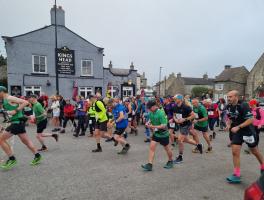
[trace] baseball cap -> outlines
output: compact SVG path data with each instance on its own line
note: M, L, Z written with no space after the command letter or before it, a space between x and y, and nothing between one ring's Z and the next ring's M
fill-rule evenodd
M177 94L173 97L176 99L183 100L183 95L179 94Z

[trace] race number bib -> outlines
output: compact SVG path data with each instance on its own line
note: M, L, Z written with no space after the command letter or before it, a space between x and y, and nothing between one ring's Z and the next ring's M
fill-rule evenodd
M158 129L156 128L155 127L154 132L158 132Z
M175 123L170 123L170 128L175 128Z
M214 115L214 112L212 111L208 111L208 115Z
M89 120L89 124L91 125L92 124L92 120Z
M243 140L247 143L249 144L253 144L255 141L255 140L254 136L243 136Z
M198 113L195 113L195 119L199 119Z
M180 114L176 113L176 119L182 119L182 114Z
M135 115L135 111L132 111L132 115Z

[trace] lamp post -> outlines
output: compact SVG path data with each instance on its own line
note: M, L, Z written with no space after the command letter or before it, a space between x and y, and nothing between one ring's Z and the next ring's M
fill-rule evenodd
M161 94L161 72L163 67L160 67L159 76L159 98Z
M58 47L57 40L57 1L55 0L55 64L56 80L56 92L57 96L59 93L59 82L58 71L56 57L57 57L56 53L57 55L56 51L57 53L57 45Z

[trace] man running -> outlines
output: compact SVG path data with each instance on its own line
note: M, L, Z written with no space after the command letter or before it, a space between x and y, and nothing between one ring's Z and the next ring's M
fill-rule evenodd
M126 154L130 148L130 144L125 140L124 135L125 132L128 126L128 118L127 114L125 110L125 106L124 106L120 103L120 99L119 97L115 97L114 99L109 101L109 103L113 108L112 112L113 114L114 120L116 127L116 129L114 133L114 138L116 142L120 143L123 147L123 149L117 154Z
M25 123L23 117L24 117L22 111L23 108L28 105L28 102L22 99L8 95L6 87L0 86L0 97L3 101L3 107L7 112L9 116L10 114L10 126L7 127L3 134L0 135L0 145L3 150L7 155L9 157L5 164L1 165L1 168L4 169L8 170L13 168L17 163L17 161L14 155L12 150L9 145L5 145L7 140L15 135L17 135L20 139L31 151L34 155L35 156L31 163L29 164L34 165L40 164L42 157L37 151L32 142L29 138L26 133L25 127Z
M225 179L230 183L241 183L240 164L240 154L242 145L245 141L253 155L256 157L260 164L260 168L261 172L264 172L264 162L263 157L258 148L258 141L255 130L252 124L254 119L248 104L244 101L243 103L239 102L239 95L238 91L234 90L229 92L227 96L229 105L227 107L227 112L229 120L227 128L230 130L230 136L233 159L234 170L233 174Z
M198 99L194 99L192 100L193 110L195 114L195 120L193 121L194 125L194 130L202 132L204 138L208 146L206 153L212 152L212 148L211 143L209 138L208 129L208 116L206 108L202 105L200 104ZM192 152L197 153L199 152L198 149L196 149Z
M152 130L153 134L153 135L152 139L150 143L149 156L148 163L144 165L141 165L145 172L146 171L152 171L154 157L157 144L159 143L163 146L165 151L166 151L168 157L168 161L164 167L164 168L169 169L173 167L172 150L171 152L170 145L170 135L167 129L167 122L168 124L167 118L164 112L159 109L155 100L150 100L147 104L147 108L148 108L150 112L149 116L150 120L147 122L146 126Z
M182 95L179 94L175 96L176 103L177 105L174 109L174 120L180 127L180 133L178 137L179 149L179 155L174 162L176 163L174 164L178 164L182 162L183 162L183 158L184 142L187 143L191 144L196 146L198 150L202 155L203 152L202 145L197 143L197 142L190 138L188 136L192 127L192 122L191 122L195 117L195 115L191 107L184 104L184 99Z
M43 133L47 126L48 121L47 120L47 114L42 105L38 102L37 97L36 95L30 95L28 99L32 106L37 127L37 139L40 143L43 146L37 151L47 151L48 149L46 145L44 143L44 138L47 137L53 137L58 143L58 134L44 133Z

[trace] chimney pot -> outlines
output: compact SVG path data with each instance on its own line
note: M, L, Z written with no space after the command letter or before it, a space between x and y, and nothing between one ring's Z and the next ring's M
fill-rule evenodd
M56 13L57 25L65 26L65 12L62 8L62 6L57 7L57 10L55 4L51 9L50 11L51 19L51 24L54 25L55 25L55 10L56 8Z
M225 67L223 68L227 69L231 69L231 65L225 65Z

